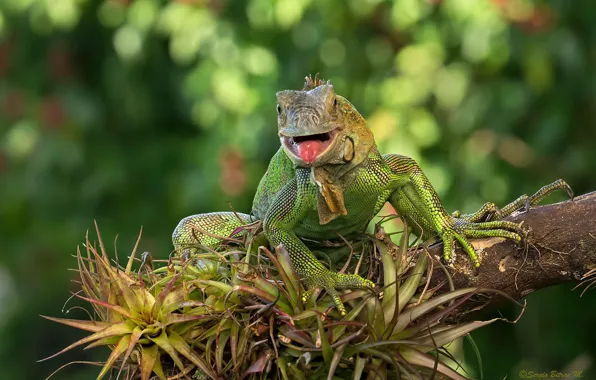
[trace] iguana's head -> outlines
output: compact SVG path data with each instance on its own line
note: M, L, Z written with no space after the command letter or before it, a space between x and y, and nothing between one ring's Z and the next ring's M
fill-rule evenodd
M328 164L341 164L351 162L359 151L364 135L372 137L369 132L362 117L349 101L335 93L333 86L328 82L307 77L304 89L300 91L288 90L277 93L278 132L283 148L290 159L299 167L316 167ZM362 150L366 155L371 145L366 141L366 150L363 146Z

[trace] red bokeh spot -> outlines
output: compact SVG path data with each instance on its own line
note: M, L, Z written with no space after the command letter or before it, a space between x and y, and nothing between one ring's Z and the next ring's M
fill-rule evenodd
M4 76L8 70L9 67L11 51L10 46L8 42L3 42L1 43L0 44L0 78Z
M53 78L57 80L65 80L71 77L73 69L71 55L69 51L65 48L59 48L49 51L48 61L50 73Z
M551 7L546 6L542 6L535 9L531 16L526 20L519 23L520 28L525 31L529 33L539 33L544 32L551 29L555 24L555 14Z
M24 110L24 105L25 101L23 96L20 91L14 90L9 93L3 100L2 105L3 113L10 118L15 120L19 119L23 116Z
M61 103L57 99L51 98L47 98L41 102L41 107L40 116L42 124L48 128L54 130L58 129L64 124L66 116L65 115L65 111Z
M496 5L501 8L504 8L507 4L510 1L508 0L492 0L492 2Z
M219 160L221 171L219 182L220 187L225 194L229 196L237 196L243 193L246 185L246 175L244 166L245 160L240 152L233 148L227 148L219 155Z
M555 11L550 6L546 5L536 6L530 16L523 20L513 20L510 15L507 14L506 9L511 0L492 0L493 3L504 12L504 17L508 19L512 24L517 26L522 30L528 33L540 33L552 29L556 22Z

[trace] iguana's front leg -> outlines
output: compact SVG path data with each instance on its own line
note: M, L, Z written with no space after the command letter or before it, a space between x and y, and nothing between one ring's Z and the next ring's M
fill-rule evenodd
M404 217L415 231L424 238L429 238L436 234L443 240L444 246L443 258L448 262L453 260L454 241L458 242L469 255L475 267L479 267L480 263L474 249L467 238L502 237L520 241L522 231L520 226L510 221L473 222L449 215L444 209L436 192L416 162L411 158L399 155L385 155L384 159L392 171L397 188L390 198L390 201L400 215Z
M375 284L357 275L336 273L329 270L320 262L303 242L298 238L293 229L304 216L316 203L316 194L314 188L308 185L308 174L302 175L297 173L297 178L293 178L280 192L265 217L263 226L266 237L274 247L281 245L286 249L296 270L308 289L308 293L302 297L304 301L313 289L322 288L331 296L339 312L344 316L346 312L337 290L344 288L373 288Z
M494 203L490 202L485 203L479 210L472 214L461 215L459 211L452 212L452 217L460 218L472 222L479 222L484 221L499 220L512 214L512 213L525 207L537 205L539 203L545 198L555 191L564 190L572 200L574 196L573 191L569 185L564 180L560 179L539 189L536 193L531 196L523 195L499 210Z

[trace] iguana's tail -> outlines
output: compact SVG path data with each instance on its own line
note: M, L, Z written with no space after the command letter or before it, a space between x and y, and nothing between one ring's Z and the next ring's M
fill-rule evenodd
M249 215L240 213L228 212L215 212L189 216L181 220L173 233L172 238L175 249L181 254L187 253L194 253L188 250L193 250L202 246L213 248L217 247L222 241L235 235L239 227L249 224L255 220Z

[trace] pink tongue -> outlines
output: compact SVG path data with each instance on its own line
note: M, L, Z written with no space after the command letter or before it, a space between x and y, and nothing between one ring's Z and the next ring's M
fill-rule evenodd
M297 148L299 155L304 162L308 163L312 163L318 156L323 150L323 142L316 140L310 140L312 141L307 141L299 143Z

